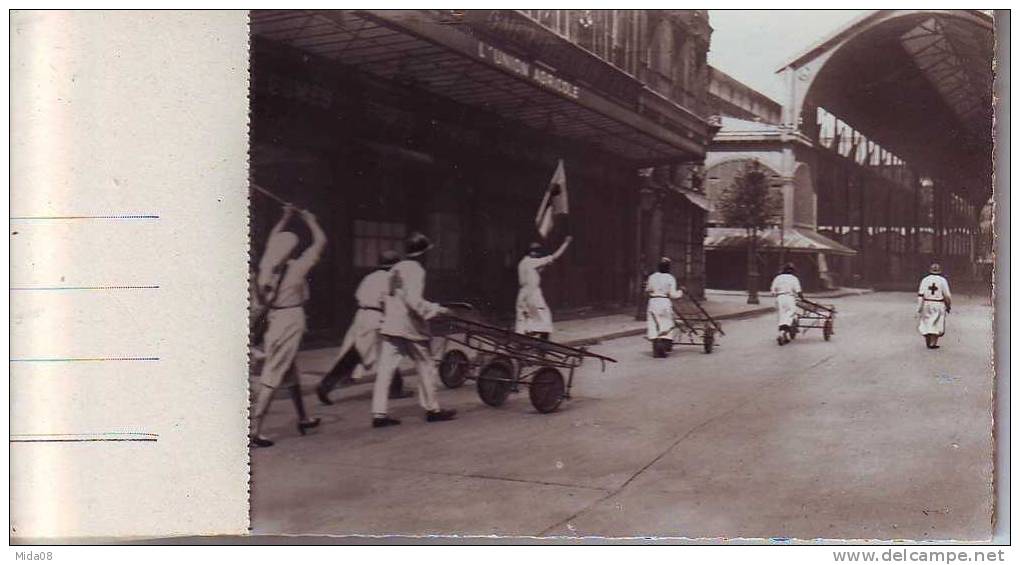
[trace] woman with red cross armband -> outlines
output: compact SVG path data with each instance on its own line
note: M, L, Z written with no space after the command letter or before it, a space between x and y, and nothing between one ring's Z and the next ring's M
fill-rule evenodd
M942 275L942 268L937 262L930 266L928 274L921 280L918 290L918 299L917 312L920 318L918 329L925 339L926 346L930 349L939 349L938 340L945 334L946 316L951 310L951 295L948 282Z

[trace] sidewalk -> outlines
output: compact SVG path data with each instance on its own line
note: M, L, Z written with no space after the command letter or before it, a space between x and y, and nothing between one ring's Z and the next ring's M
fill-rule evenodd
M603 315L556 322L552 339L559 343L572 346L589 345L601 341L643 334L646 329L646 322L635 320L632 306L627 313ZM773 299L765 293L761 293L761 303L756 305L746 304L747 291L706 290L706 298L701 304L710 315L718 321L741 319L762 315L775 311ZM336 358L339 350L338 345L302 350L298 355L298 364L301 373L302 389L306 395L314 393L314 388ZM374 374L369 374L360 382L341 383L331 396L336 400L362 394L369 394L370 388L366 386L374 381ZM842 288L836 290L804 294L809 298L833 298L871 293L870 289ZM405 376L414 375L409 367L402 367L402 372Z

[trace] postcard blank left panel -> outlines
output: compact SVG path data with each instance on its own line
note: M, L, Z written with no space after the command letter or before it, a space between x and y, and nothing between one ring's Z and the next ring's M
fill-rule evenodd
M11 534L15 538L146 536L244 533L248 524L247 384L247 199L248 47L247 13L241 11L21 12L11 14L11 322L10 406Z

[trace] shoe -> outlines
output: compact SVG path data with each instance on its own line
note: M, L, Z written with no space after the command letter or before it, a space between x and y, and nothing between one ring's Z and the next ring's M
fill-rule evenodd
M401 421L398 419L392 418L388 416L377 416L372 418L372 428L379 428L397 425L401 424Z
M932 344L931 349L939 349L940 347L940 346L936 344L937 345L933 345Z
M442 409L438 410L426 412L426 422L435 422L452 420L456 418L456 410L448 409Z
M297 428L299 432L302 436L306 435L306 430L318 427L321 423L321 419L316 417L309 420L303 421L299 421L297 424Z
M779 346L783 346L786 343L782 337L777 337L777 342Z
M251 435L250 438L250 445L253 447L269 447L274 445L273 441L259 435Z
M316 394L320 402L325 405L333 405L334 403L329 398L329 392L321 387L316 387Z
M409 398L414 396L414 392L407 390L402 390L398 392L391 392L389 395L389 399L400 399Z

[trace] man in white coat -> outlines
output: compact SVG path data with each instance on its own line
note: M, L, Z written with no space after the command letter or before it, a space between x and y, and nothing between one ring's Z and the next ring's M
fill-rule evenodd
M380 331L381 339L377 376L374 385L372 403L373 427L383 427L400 424L400 420L388 416L388 394L392 376L404 357L412 361L419 376L419 403L426 410L426 422L437 422L455 419L456 411L441 409L437 398L438 378L430 347L431 333L428 327L428 320L448 312L447 308L424 299L426 272L421 262L432 245L428 238L420 233L412 233L405 242L405 259L395 264L389 271L389 291L384 297L384 316Z
M945 334L946 322L946 316L951 310L951 295L948 282L942 275L942 268L937 262L930 266L929 273L921 280L918 290L917 312L920 318L918 330L925 338L926 347L930 349L939 349L938 339Z
M777 343L781 346L791 341L791 336L794 331L797 301L802 295L801 283L796 275L796 267L791 263L787 263L783 268L781 273L775 277L771 285L771 292L776 300L777 317L778 325Z
M341 380L349 379L357 381L366 373L373 369L377 361L380 341L379 333L383 317L383 299L389 291L389 269L400 260L399 254L391 250L386 250L380 253L378 267L362 279L355 292L355 298L358 308L351 324L345 335L334 363L316 388L316 394L323 404L332 405L329 394ZM399 372L393 376L389 398L404 398L412 394L408 391L404 391Z
M653 356L658 357L665 357L667 351L671 349L677 330L674 317L673 301L682 297L683 293L678 289L675 277L670 273L671 261L668 257L662 257L659 262L657 272L650 275L647 281L645 290L648 295L647 316L647 332L646 336L653 344Z
M544 297L541 287L541 271L550 265L565 253L572 240L572 236L567 236L559 248L552 255L544 255L541 244L535 242L530 245L529 252L518 264L519 290L516 303L516 317L515 332L543 339L548 339L553 330L551 312Z

